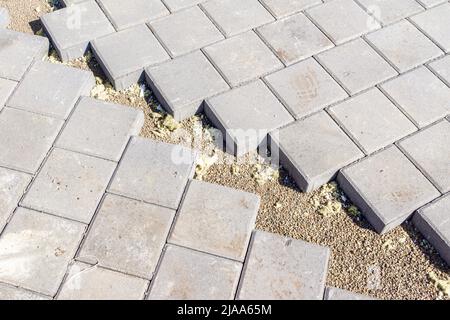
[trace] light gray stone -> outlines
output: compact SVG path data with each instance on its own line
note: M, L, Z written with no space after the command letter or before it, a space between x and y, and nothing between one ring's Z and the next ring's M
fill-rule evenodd
M10 18L9 13L7 9L3 7L0 7L0 28L6 28L10 23Z
M429 66L435 73L439 75L444 82L450 87L450 55L448 55L443 58L433 62L429 64Z
M244 260L261 199L256 195L233 189L196 180L192 180L189 184L176 219L175 225L169 239L170 243L175 244L232 259L240 261Z
M17 82L5 79L0 78L0 112L15 88L17 84Z
M333 287L327 287L325 291L324 300L377 300L373 298L368 296L367 296L355 293L345 290Z
M165 250L161 264L150 291L149 299L156 300L233 300L239 280L242 264L234 261L203 253L178 246L168 245Z
M0 284L0 300L12 300L16 301L21 300L48 300L49 298L44 296L24 289L1 283Z
M207 0L163 0L164 3L168 8L171 12L173 12L189 7L193 6L206 1Z
M420 4L414 0L396 0L392 1L380 0L357 0L366 10L370 14L374 15L376 19L380 21L384 25L390 24L397 21L410 16L418 13L424 10Z
M420 3L427 8L430 8L439 4L441 4L447 1L448 0L416 0Z
M280 18L289 15L303 10L315 5L323 3L321 0L262 0L262 2L265 6L276 18Z

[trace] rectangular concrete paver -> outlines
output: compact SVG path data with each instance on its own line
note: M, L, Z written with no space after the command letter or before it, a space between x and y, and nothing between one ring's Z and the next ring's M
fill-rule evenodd
M10 285L0 283L0 300L19 300L17 301L25 300L47 300L50 298L43 295L38 294L31 291Z
M281 18L285 16L290 15L308 8L315 5L321 4L323 2L320 0L262 0L262 2L269 11L277 18Z
M168 9L172 12L173 12L189 7L196 5L203 2L208 1L206 0L163 0L164 3Z
M0 78L0 111L1 111L10 96L17 85L18 83L14 81L9 80Z
M371 14L379 21L384 25L390 24L423 11L425 9L415 0L357 0L357 2L363 6L367 12Z
M324 300L375 300L374 298L367 296L355 293L345 290L333 287L327 287L325 291Z
M448 55L443 58L435 61L429 64L429 66L436 74L440 76L443 81L450 87L450 55Z
M10 18L8 10L6 8L0 7L0 28L6 28L10 23Z

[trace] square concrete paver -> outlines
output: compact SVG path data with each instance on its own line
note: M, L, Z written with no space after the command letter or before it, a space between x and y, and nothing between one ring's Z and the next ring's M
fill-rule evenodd
M233 87L260 77L282 68L282 63L253 31L250 31L245 33L210 46L204 49L205 53L219 70L227 81Z
M233 300L239 280L242 264L238 262L203 253L178 246L168 245L165 250L159 270L153 282L150 293L149 299L154 300Z
M48 39L44 37L31 35L10 30L0 30L0 77L16 81L20 81L26 71L34 61L42 59L47 56L49 48L49 43Z
M436 74L440 76L443 81L450 87L450 55L448 55L443 58L433 62L429 64L429 66Z
M429 70L423 66L411 72L405 74L382 85L381 88L410 118L418 127L424 127L444 117L449 113L450 107L450 89Z
M6 284L0 283L0 300L18 300L22 301L23 300L46 300L50 299L50 298L21 288Z
M37 171L57 136L63 124L63 121L28 112L5 107L0 114L0 151L0 165L19 170L31 173L35 173Z
M445 120L423 130L412 136L400 142L399 146L436 186L443 193L450 191L450 122Z
M413 212L425 204L441 195L437 190L409 160L394 145L384 150L342 170L338 176L340 186L346 194L360 210L378 233L385 233L401 224L411 216Z
M144 72L144 68L171 59L150 30L146 25L140 25L94 40L92 43L93 52L105 73L117 91L118 90L123 90L143 79Z
M339 82L352 94L359 92L375 85L397 75L397 72L362 39L358 39L334 48L326 52L319 54L318 58L321 64L336 77Z
M265 77L265 80L278 97L296 118L301 118L320 110L332 104L348 97L347 93L343 90L323 68L313 59L308 59Z
M203 3L201 5L207 13L226 36L228 37L250 30L254 28L270 22L274 20L273 16L264 8L258 0L248 0L244 1L240 0L211 0Z
M285 65L289 65L311 56L334 46L332 42L303 14L300 13L264 26L259 28L258 32L273 49Z
M262 2L269 11L277 18L281 18L288 15L301 11L315 5L321 4L323 2L320 0L262 0Z
M260 202L259 196L253 194L196 180L192 180L189 184L178 214L169 242L175 244L232 259L240 261L244 260L247 250L248 243L254 226Z
M6 8L0 7L0 28L6 28L10 23L10 18L8 10Z
M85 223L89 223L106 188L116 166L114 162L104 160L60 149L54 149L36 178L33 182L22 203L23 206L65 217Z
M15 285L51 296L55 294L65 274L68 264L73 257L85 230L85 226L80 223L22 208L18 208L12 219L0 237L0 280Z
M289 172L296 182L299 188L305 192L313 191L334 178L339 169L355 161L364 155L358 148L330 117L326 113L322 111L307 118L296 122L290 125L270 134L270 146L272 153L279 154L281 163Z
M205 98L212 96L225 91L230 88L217 71L200 51L196 52L153 67L146 68L147 82L155 95L164 108L178 121L188 118L203 110L203 102Z
M189 7L194 6L200 3L207 1L208 0L164 0L165 5L166 5L171 12L173 12Z
M390 24L398 21L402 19L418 13L424 10L422 6L415 0L358 0L356 1L365 8L367 12L371 14L384 25Z
M55 64L48 62L36 62L25 75L7 104L12 107L30 111L61 119L66 119L81 95L85 95L89 96L91 90L95 84L93 73L59 64Z
M139 134L144 121L144 116L142 111L129 107L105 102L87 97L81 98L63 131L57 141L56 146L66 149L95 156L115 161L119 161L126 146L129 140L130 136Z
M206 46L210 44L225 39L220 32L198 6L196 6L170 15L166 17L150 23L151 27L173 57L188 53Z
M266 140L268 132L283 126L295 120L262 81L257 81L230 91L210 99L205 102L205 113L212 123L222 132L228 152L235 155L240 156L250 151L256 150L260 144Z
M10 96L18 83L14 81L9 80L0 78L0 111L1 111Z
M386 146L400 139L417 130L413 123L409 121L407 117L384 95L379 90L375 88L330 108L330 112L366 153L369 154Z
M367 296L355 293L345 290L333 287L327 287L325 291L324 300L377 300L373 298L368 296Z
M106 269L96 266L92 266L82 263L77 262L70 267L68 275L57 298L59 300L139 300L143 299L146 290L148 286L148 281L128 275Z
M277 300L289 299L298 300L322 300L325 288L330 250L325 247L261 231L256 231L253 237L244 269L237 299L246 300L272 299Z
M107 195L101 205L77 259L83 261L95 264L115 270L144 278L151 279L166 240L175 212L174 210L129 199L114 195Z
M396 69L398 72L402 73L437 57L444 53L415 27L409 22L403 19L403 21L377 31L367 36L367 38Z
M140 200L174 209L177 209L183 193L189 178L192 178L194 174L197 155L195 151L186 148L179 145L174 145L155 141L137 137L133 137L130 142L126 151L120 163L110 187L111 192L129 197L135 199Z

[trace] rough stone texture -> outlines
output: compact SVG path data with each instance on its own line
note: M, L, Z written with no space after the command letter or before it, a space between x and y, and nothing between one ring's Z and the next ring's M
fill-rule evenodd
M169 209L113 195L107 195L104 200L90 230L77 259L104 267L144 278L151 279L166 240L175 212Z
M279 18L301 11L315 5L321 4L323 2L320 0L262 0L262 4L276 17Z
M23 76L32 63L36 60L40 60L47 56L49 47L49 42L47 38L8 30L0 30L0 77L16 81L20 81Z
M188 7L193 6L206 1L207 0L164 0L165 5L168 7L171 12L174 12Z
M136 137L133 137L120 163L110 187L111 192L140 200L174 209L177 209L186 185L189 178L193 177L197 155L195 152L179 145L168 144Z
M60 300L136 300L143 299L145 291L148 285L148 281L102 268L97 266L92 266L81 263L75 263L70 267L68 275L57 298Z
M144 116L142 111L125 106L105 102L87 97L83 97L77 105L75 110L57 141L56 146L66 149L115 161L119 161L126 146L129 140L131 135L138 135L144 123Z
M177 121L185 119L203 110L203 101L207 98L227 90L229 87L217 71L200 51L196 52L153 67L146 68L147 82L155 95L159 101L163 106Z
M31 173L35 173L38 169L52 145L63 124L63 121L28 112L5 107L0 114L0 151L0 165L19 170Z
M397 21L410 16L418 13L424 10L420 4L414 0L396 0L392 1L380 0L358 0L357 2L361 4L365 8L367 12L371 14L384 25L390 24Z
M25 110L42 114L60 119L66 119L81 95L89 95L91 90L95 84L95 80L92 72L85 71L60 64L56 64L48 62L36 62L26 74L11 97L7 104L8 106Z
M153 282L150 293L149 299L154 300L233 300L238 283L240 274L242 267L241 263L177 246L168 245L165 250L159 270Z
M323 68L313 59L308 59L277 72L270 75L265 78L267 84L277 96L297 119L307 116L325 107L348 97L347 93L343 90Z
M423 130L399 143L400 147L404 152L436 186L442 193L450 191L450 122L444 120L436 124Z
M10 23L10 18L8 10L6 8L0 7L0 28L6 28Z
M361 211L377 232L385 233L399 225L411 216L413 212L425 204L441 195L433 186L420 172L394 145L384 150L342 170L338 176L338 182L346 194Z
M116 90L123 90L143 79L144 72L144 68L171 59L151 31L146 25L140 25L94 40L92 43L93 52L99 63Z
M418 127L424 127L444 117L449 113L450 107L450 89L431 72L426 67L422 67L405 74L382 85L381 88L397 105Z
M223 36L219 31L198 6L196 6L191 8L178 12L169 16L150 23L152 28L173 57L185 54L201 48L225 38Z
M374 298L367 296L355 293L345 290L333 287L327 287L325 291L324 300L375 300Z
M41 21L47 34L48 34L61 59L65 61L82 57L88 48L89 42L97 38L114 32L114 29L100 8L94 0L89 0L49 13L41 17Z
M246 82L253 80L282 68L283 64L279 60L263 42L253 31L249 31L238 36L231 38L210 46L204 49L205 53L218 69L230 85L234 87Z
M43 167L32 184L23 201L23 205L30 208L87 223L89 223L106 188L116 166L116 164L112 162L60 149L54 149L45 163Z
M363 150L367 155L386 146L400 139L417 130L413 123L385 96L377 89L372 89L360 95L354 97L342 103L330 108L330 112Z
M17 84L17 82L5 79L0 78L0 111L1 111L15 88Z
M299 188L305 192L311 192L334 178L339 169L349 164L362 157L364 155L351 140L325 112L320 112L310 117L292 124L276 132L270 134L270 146L272 153L279 153L280 162L289 172L296 182Z
M64 276L68 263L72 258L80 242L85 228L83 224L30 210L19 208L15 213L11 221L7 226L0 238L0 280L51 296L55 294Z
M325 247L256 230L252 239L239 290L238 299L245 300L253 300L268 299L279 300L284 299L321 300L324 293L330 250Z
M272 48L279 58L285 65L289 65L311 56L334 46L332 42L303 14L300 13L264 26L259 28L258 32Z
M271 92L262 81L258 80L245 86L240 87L210 99L205 102L205 113L212 123L222 132L228 152L239 156L251 151L256 150L259 145L266 140L268 132L290 123L294 120L284 107Z
M189 184L178 214L169 242L205 252L240 261L244 260L251 234L255 223L260 201L259 197L253 194L199 181L192 180Z
M39 294L20 288L5 284L1 283L0 284L0 300L16 300L14 301L21 300L48 300L49 298Z
M439 75L444 82L450 87L450 55L448 55L443 58L433 62L429 64L429 66L435 73Z

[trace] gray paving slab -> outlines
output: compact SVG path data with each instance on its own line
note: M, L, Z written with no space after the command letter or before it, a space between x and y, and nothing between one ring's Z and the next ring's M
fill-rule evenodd
M446 262L446 263L450 265L450 194L447 194L428 205L418 210L413 217L413 223L428 241L432 244Z
M8 99L17 85L18 83L14 81L9 80L0 78L0 111L2 110Z
M49 300L50 298L21 288L1 283L0 284L0 300Z
M169 113L178 121L185 119L203 111L203 103L204 99L225 91L230 88L218 72L203 54L199 51L186 55L165 63L145 69L147 82L155 95L164 108Z
M91 43L94 54L108 78L116 90L123 90L143 79L144 71L145 67L160 63L170 59L169 55L160 44L151 31L146 25L140 25L96 39Z
M338 288L332 287L327 287L325 291L324 300L373 300L377 300L373 298L372 297L352 292Z
M10 18L9 13L7 9L3 7L0 7L0 28L6 28L10 23Z
M34 64L26 74L9 100L7 106L29 111L60 119L66 119L72 110L80 96L85 95L89 96L90 93L95 84L95 79L92 72L66 66L61 64L39 61Z
M413 0L397 0L393 1L377 0L356 0L367 12L371 14L379 21L384 25L387 25L398 21L418 13L424 11L424 9L417 1Z
M441 195L431 183L394 145L384 150L340 171L338 178L340 186L346 194L360 210L378 233L385 233L401 224L412 215L415 210Z
M131 136L139 134L144 122L144 116L142 111L140 110L121 105L113 104L87 97L82 97L79 102L58 139L55 145L62 148L103 158L114 161L119 161L126 146Z
M116 166L116 163L61 149L55 148L50 154L43 167L33 182L21 204L26 207L79 221L85 223L89 223L101 199Z
M444 82L450 87L450 55L448 55L443 58L435 61L429 64L429 66L435 73L439 75Z
M270 134L269 144L272 151L279 154L281 165L288 170L300 189L305 192L309 192L314 190L333 179L338 171L343 167L355 161L364 155L358 148L330 117L323 110L307 118L294 123Z
M114 32L114 29L103 12L94 0L90 0L75 4L59 10L46 14L41 17L41 21L45 30L62 60L66 61L82 57L88 49L89 42L97 38Z
M190 149L178 145L174 145L155 141L137 137L132 137L128 147L120 163L109 190L114 193L126 196L135 199L140 200L174 209L177 209L183 193L189 178L193 177L195 169L195 164L197 157L197 153Z
M281 18L285 16L293 14L306 9L312 6L317 5L323 2L320 0L262 0L262 4L267 8L269 12L277 18Z
M38 169L46 156L58 134L63 124L63 121L25 111L8 108L4 108L0 114L0 150L4 150L0 154L0 165L14 169L31 173L35 173Z
M194 6L203 2L208 1L206 0L163 0L164 3L168 9L172 12L173 12L189 7Z
M77 260L99 265L110 269L148 279L152 278L168 234L176 210L173 210L118 196L107 194L91 227L81 250L78 255Z
M280 300L284 299L303 300L322 300L324 292L330 253L330 249L318 245L261 231L256 231L253 236L246 263L244 269L238 295L238 299L242 300L267 299Z
M169 243L176 244L208 253L239 261L243 261L247 252L247 248L255 222L260 202L259 196L253 194L192 179L189 184L176 219L174 228L169 238Z
M233 300L239 280L242 267L242 263L207 254L178 246L168 245L165 250L161 264L150 290L149 300Z
M428 8L430 8L443 3L447 1L448 0L416 0L425 7Z
M16 81L19 81L33 62L37 60L41 60L47 56L49 48L49 42L47 38L38 36L31 35L10 30L0 30L0 77Z
M23 208L18 208L10 222L5 229L0 238L0 281L5 282L51 296L55 295L64 276L68 265L74 254L82 238L85 226L79 223Z

